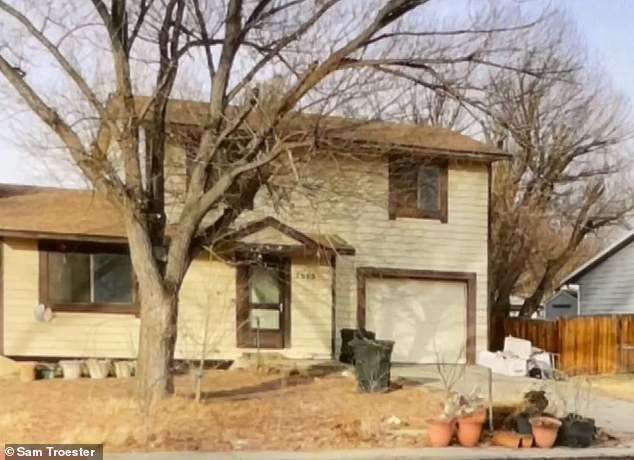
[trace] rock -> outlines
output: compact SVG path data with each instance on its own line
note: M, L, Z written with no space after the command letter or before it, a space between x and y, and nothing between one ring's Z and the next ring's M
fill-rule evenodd
M389 416L391 417L387 418L385 422L389 425L393 427L397 427L401 425L401 421L398 417L394 416Z
M354 378L354 374L352 371L348 370L345 370L341 372L341 376L345 378Z
M231 446L233 450L241 450L247 447L248 445L248 440L238 439L230 441Z

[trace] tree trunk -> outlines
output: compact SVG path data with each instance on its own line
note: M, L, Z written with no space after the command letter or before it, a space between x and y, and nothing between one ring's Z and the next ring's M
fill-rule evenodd
M136 382L136 393L138 400L148 408L157 401L172 393L174 389L172 368L177 332L178 293L166 293L162 286L151 285L140 289L141 322ZM139 285L144 283L139 279Z
M161 272L161 261L156 259L153 248L162 248L158 245L153 246L147 227L131 213L125 213L125 219L131 258L138 286L138 301L140 305L140 333L135 388L137 400L147 409L158 400L173 392L172 364L177 334L177 319L179 283L168 286Z

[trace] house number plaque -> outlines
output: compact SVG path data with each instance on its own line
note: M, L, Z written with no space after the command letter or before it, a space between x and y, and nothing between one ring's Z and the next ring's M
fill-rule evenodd
M316 273L298 271L297 273L296 271L296 279L302 279L311 280L315 280L316 278Z

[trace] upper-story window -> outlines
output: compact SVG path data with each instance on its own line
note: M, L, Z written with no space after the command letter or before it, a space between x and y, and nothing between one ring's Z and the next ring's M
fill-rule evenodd
M424 158L396 157L389 160L389 215L390 219L402 217L438 220L444 223L447 222L447 173L447 162Z
M78 243L71 242L65 243L40 242L40 302L58 311L108 313L137 313L138 309L135 303L133 272L129 255L125 246Z

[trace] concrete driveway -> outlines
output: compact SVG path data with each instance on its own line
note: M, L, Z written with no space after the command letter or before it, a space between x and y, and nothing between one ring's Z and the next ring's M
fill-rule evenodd
M625 401L599 394L586 385L581 384L578 380L570 381L539 380L526 377L509 377L491 373L489 369L478 366L450 365L393 365L392 374L394 378L400 377L431 389L440 391L444 390L443 379L455 381L455 390L467 394L477 387L483 396L490 396L493 401L512 401L520 399L528 389L545 390L549 401L557 402L555 406L566 412L576 412L595 419L597 425L615 436L630 439L634 438L634 402Z

